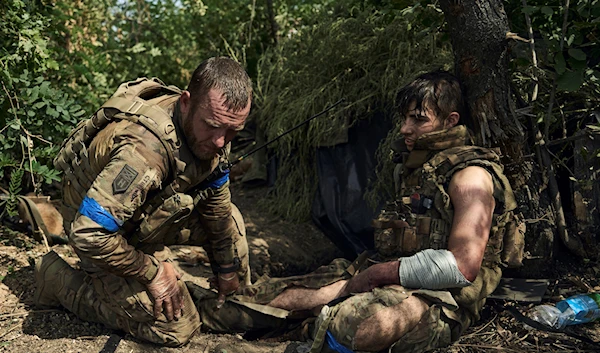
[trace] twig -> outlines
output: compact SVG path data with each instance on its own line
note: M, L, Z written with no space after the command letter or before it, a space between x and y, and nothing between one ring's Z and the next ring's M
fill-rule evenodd
M21 125L20 126L23 131L27 136L35 138L50 145L51 146L53 146L53 143L43 138L39 135L36 135L32 134L26 129Z
M534 67L534 71L532 77L534 82L535 82L533 91L530 100L531 103L537 100L539 85L536 72L538 68L537 59L535 48L534 38L533 33L530 16L527 12L524 12L526 21L526 24L528 29L529 41L532 57L532 63ZM522 0L524 8L528 6L526 0Z
M569 137L557 139L557 140L550 141L545 145L548 146L548 147L564 143L576 140L588 136L587 134L581 134L579 135L574 135Z
M0 320L7 318L20 316L24 316L28 315L32 313L38 313L57 312L63 312L62 310L56 309L45 309L43 310L33 310L15 313L0 315Z
M21 326L21 323L18 323L16 324L4 332L5 333L0 334L0 338L2 338L8 334L9 333L13 331Z
M46 252L50 252L50 248L49 243L47 237L45 233L41 227L38 228L42 236L43 243L46 249Z
M556 75L554 75L550 97L546 114L544 117L545 126L544 127L544 138L547 138L549 135L549 122L553 107L556 93L556 83L557 79ZM560 46L559 44L561 55L564 47L564 39L566 31L568 17L568 13L570 0L565 0L562 29L561 31Z
M533 219L524 219L524 222L528 224L537 223L543 221L545 221L551 224L553 224L552 219L551 221L549 212L547 212L541 217Z
M557 155L553 153L549 150L548 149L548 153L557 160L559 164L563 166L569 173L571 176L571 177L575 178L575 175L569 168Z
M32 185L33 187L37 189L36 187L36 183L33 171L33 161L35 158L35 156L32 156L31 146L32 144L31 138L27 135L27 149L28 153L29 169L29 173L31 177Z
M468 344L454 344L454 346L463 347L479 348L484 349L492 349L501 351L510 352L521 353L521 351L519 351L499 346L484 345Z
M495 321L498 316L498 314L496 314L492 319L483 326L476 331L467 335L463 336L464 337L471 337L476 335L483 330L493 322Z

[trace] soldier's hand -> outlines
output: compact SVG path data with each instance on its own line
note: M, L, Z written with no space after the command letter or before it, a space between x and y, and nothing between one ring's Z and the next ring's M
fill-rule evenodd
M184 294L179 285L178 281L181 277L174 268L170 262L161 262L159 265L158 271L155 277L151 282L146 285L149 292L154 299L154 315L157 319L163 310L168 321L176 320L180 318L182 309L184 305Z
M349 279L338 295L339 298L353 293L359 293L368 292L375 288L386 285L393 284L399 284L399 261L392 261L373 265L365 270L360 272L355 276Z
M226 296L235 293L239 286L239 279L237 273L233 272L234 273L218 273L217 276L218 290L217 309L223 305Z

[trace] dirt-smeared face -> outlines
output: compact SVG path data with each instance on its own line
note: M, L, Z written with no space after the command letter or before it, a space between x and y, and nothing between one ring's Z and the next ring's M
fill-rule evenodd
M404 137L406 146L409 151L413 150L415 141L421 136L426 133L442 130L449 127L445 122L437 116L435 114L431 109L417 109L415 101L410 103L406 114L403 118L402 124L400 132Z
M225 104L225 98L219 89L211 89L200 103L193 110L189 101L187 104L182 101L182 108L183 125L184 131L189 147L196 157L203 160L208 160L212 159L216 156L220 149L227 145L243 127L250 111L250 100L245 108L235 112L227 108Z

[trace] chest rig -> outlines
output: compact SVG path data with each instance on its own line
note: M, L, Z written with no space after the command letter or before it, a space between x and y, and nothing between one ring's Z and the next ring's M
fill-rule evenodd
M494 150L469 145L471 140L465 126L458 126L453 128L424 135L418 140L413 151L408 154L403 143L396 144L396 152L403 153L402 164L398 166L397 197L393 202L389 202L373 222L375 230L375 243L378 253L385 258L394 258L410 256L424 249L447 249L454 212L447 190L452 176L457 172L469 166L479 166L488 171L492 176L494 184L494 196L496 203L488 244L484 257L484 264L489 266L501 264L511 267L520 267L523 256L524 234L524 224L512 211L517 207L509 182L503 174L499 156Z
M127 120L141 125L158 137L167 153L169 168L169 177L165 187L148 196L146 201L123 226L125 232L129 233L140 229L141 239L133 239L134 243L141 241L151 241L161 228L188 216L198 202L210 196L212 183L201 183L194 185L197 181L210 176L218 181L220 176L210 172L217 167L219 159L212 160L209 168L203 169L204 175L186 175L186 161L191 153L183 146L177 134L176 128L168 108L174 106L183 91L174 86L168 86L158 79L140 78L134 81L123 83L108 101L90 118L80 122L64 141L54 163L56 169L63 171L63 181L72 187L79 198L64 206L62 212L65 219L65 225L69 225L74 219L79 205L99 173L91 168L88 153L88 147L95 136L112 121Z

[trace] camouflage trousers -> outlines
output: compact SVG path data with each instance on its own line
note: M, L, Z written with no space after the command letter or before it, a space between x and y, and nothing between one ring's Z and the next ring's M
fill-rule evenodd
M162 313L157 319L153 314L153 299L146 290L146 286L130 278L119 277L93 267L93 271L73 270L68 276L66 289L57 294L62 305L84 320L102 323L110 328L122 330L137 338L166 346L179 346L186 343L201 326L200 317L188 290L183 281L179 281L179 285L184 294L184 307L181 319L174 321L168 322ZM248 248L243 220L238 210L234 207L233 215L240 233L233 239L235 251L240 258L242 265L239 272L240 282L249 281ZM165 261L169 260L171 252L164 244L138 244L137 249L154 256L160 261ZM203 240L207 242L205 234L195 234L188 235L192 245L204 246ZM171 233L181 232L186 230L178 229ZM196 227L196 231L201 233L200 228Z
M240 332L258 330L280 330L290 327L290 322L301 320L311 316L307 321L314 321L309 334L314 341L313 348L318 352L332 352L327 342L326 335L327 331L340 343L350 349L355 350L353 340L361 323L380 311L399 304L411 296L417 296L430 306L417 324L389 348L389 352L420 352L448 346L457 340L464 331L479 318L479 312L483 306L485 298L498 285L500 271L482 268L480 274L467 292L457 291L410 290L398 285L377 288L370 292L353 295L338 303L332 304L324 310L320 307L308 312L297 313L265 306L286 289L299 286L307 288L319 288L337 281L349 278L349 274L343 270L350 264L346 261L338 259L310 274L282 279L269 279L243 289L242 293L231 298L219 312L210 310L214 305L214 296L190 284L191 290L205 327L216 332Z

